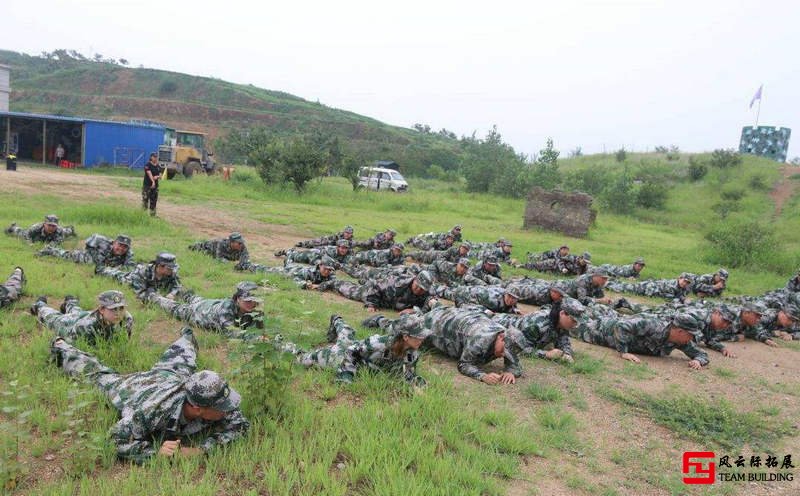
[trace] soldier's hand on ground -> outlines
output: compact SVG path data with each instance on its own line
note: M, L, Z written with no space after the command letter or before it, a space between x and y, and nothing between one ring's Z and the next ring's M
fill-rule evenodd
M367 307L367 311L370 313L374 313L378 311L377 310L375 307L369 306L371 307Z
M736 358L736 354L730 350L726 348L724 348L721 353L722 353L723 356L732 358Z
M545 353L545 357L549 359L554 360L559 358L563 356L563 351L557 348L553 348L555 349L550 350Z
M398 313L401 315L409 314L414 312L414 309L412 308L409 308L402 310Z
M319 288L319 285L317 284L309 284L307 288L307 289L311 290L315 290Z
M717 290L726 288L725 287L725 282L723 281L721 281L713 285L714 289L718 289Z
M604 297L596 300L599 303L603 304L608 305L612 304L612 299L609 297Z
M790 333L783 331L776 331L775 334L781 339L785 341L792 341L792 336Z
M630 361L634 363L640 363L641 361L637 356L630 353L623 353L620 358Z
M689 369L690 368L694 370L701 370L702 368L702 366L699 361L695 360L692 360L688 362Z
M159 455L166 456L172 456L179 450L180 444L180 440L174 440L172 441L164 441L158 453Z
M504 372L501 376L500 383L508 385L509 384L515 384L516 379L514 375L512 373L508 372Z
M487 373L482 376L480 380L485 383L487 384L494 385L498 383L501 379L502 375L495 373Z
M194 447L182 447L178 450L178 454L183 457L189 457L201 455L204 453L200 448Z
M744 334L738 334L736 337L737 341L741 342L745 340L745 338Z
M565 354L562 356L562 360L567 362L570 363L574 363L574 360L571 354Z
M765 344L771 347L778 347L778 344L774 341L772 339L768 339L764 341Z

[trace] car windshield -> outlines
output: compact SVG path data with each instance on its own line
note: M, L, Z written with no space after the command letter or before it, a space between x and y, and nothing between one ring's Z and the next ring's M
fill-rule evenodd
M392 172L391 175L392 179L395 180L400 181L404 181L404 179L402 175L401 174L396 172Z

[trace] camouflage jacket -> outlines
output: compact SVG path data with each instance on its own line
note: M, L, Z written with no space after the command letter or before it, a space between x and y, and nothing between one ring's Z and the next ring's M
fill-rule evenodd
M464 278L464 284L469 285L499 285L503 284L500 265L498 266L496 272L492 274L485 271L481 262L479 261L476 265L470 268L467 272Z
M130 313L126 312L122 321L118 324L109 324L104 321L98 311L87 311L80 308L75 300L67 300L65 307L66 311L64 314L55 309L45 306L39 307L38 316L39 321L69 343L73 343L81 338L86 339L91 345L95 345L98 339L107 340L119 332L125 332L130 338L134 321Z
M565 279L553 281L552 284L562 290L569 296L578 300L584 305L588 305L594 298L603 298L605 295L603 289L597 287L592 284L592 274L585 274L573 279Z
M361 293L362 300L367 307L401 310L414 307L427 308L431 296L427 294L420 296L415 295L411 290L411 284L415 276L410 275L406 276L389 276L382 279L370 280L365 284Z
M370 250L379 250L388 249L395 243L394 239L387 238L384 232L380 232L373 237L366 240L354 243L354 246L360 248Z
M436 260L424 269L431 273L436 282L449 286L458 286L463 285L466 275L460 276L456 273L457 264L442 259L440 260Z
M723 341L736 341L736 327L732 323L727 329L719 330L714 330L711 325L711 319L714 309L709 307L691 305L693 306L685 306L673 312L673 315L679 313L690 314L694 320L698 323L703 333L703 342L710 348L721 353L725 348Z
M306 289L312 285L317 285L324 282L333 280L336 278L332 274L326 278L322 276L317 266L310 266L298 264L288 264L282 268L282 273L289 277L302 289Z
M335 246L339 239L346 239L345 237L344 231L323 236L319 238L297 242L295 246L300 247L311 248L323 246Z
M632 264L623 265L603 264L598 267L598 268L606 271L609 276L619 278L633 278L638 279L641 274L634 270L634 265Z
M432 263L438 260L445 260L452 263L456 263L462 256L457 246L452 246L444 250L429 250L409 252L407 256L421 263Z
M403 265L395 266L373 267L361 265L342 265L342 271L357 280L364 285L368 280L375 279L379 279L391 277L401 277L414 276L422 269L417 265Z
M437 306L425 315L423 325L434 332L425 342L450 357L458 359L458 371L464 375L479 380L485 374L478 368L495 360L494 343L498 333L506 331L505 327L493 321L480 309L471 307L461 308L442 306ZM504 354L504 371L512 373L517 378L523 374L517 351L507 345Z
M133 268L136 264L133 259L134 255L132 250L129 248L124 255L115 255L112 251L112 240L99 234L93 234L85 241L85 250L91 257L94 263L99 266L118 267Z
M516 305L510 306L506 305L504 298L506 290L503 286L460 286L444 291L444 297L453 301L459 306L468 305L479 305L493 312L500 313L520 313Z
M174 317L193 326L222 334L231 339L250 339L256 336L246 331L250 328L259 325L261 317L260 312L254 312L243 314L236 303L231 298L217 299L208 299L197 296L191 296L186 303L179 303L173 300L154 294L151 299Z
M177 274L174 271L172 276L156 279L155 272L155 267L152 262L147 264L140 264L127 275L127 279L138 297L141 298L144 294L150 290L157 291L162 291L169 295L174 295L182 288L180 280Z
M550 309L545 309L522 316L506 314L496 314L491 319L505 327L515 327L521 331L530 347L525 353L529 354L533 353L540 358L545 358L545 348L550 345L561 350L567 355L573 355L569 332L559 329L553 325L549 317Z
M495 257L498 263L507 262L511 261L511 254L505 252L503 248L495 246L487 249L481 250L476 252L478 260L482 260L490 256Z
M701 293L707 296L718 297L722 294L725 289L725 285L723 288L719 289L714 288L714 274L705 274L700 276L694 276L694 281L691 287L691 291L695 294L699 294Z
M552 281L530 278L526 278L520 279L513 279L505 282L504 287L519 297L519 301L526 304L541 306L552 304L553 302L550 296L550 289Z
M125 375L122 380L115 388L115 394L110 398L113 404L121 414L121 418L110 431L119 457L141 462L157 453L162 440L182 438L210 430L210 435L199 444L203 451L208 452L218 446L224 445L242 436L249 429L249 423L238 409L226 414L223 419L215 422L198 419L188 422L183 418L182 409L186 399L184 384L195 371L196 367L194 356L187 356L179 345L180 340L169 348L151 370Z
M383 250L371 250L363 251L353 255L351 262L358 264L369 265L374 267L403 265L405 256L402 253L398 256L394 256L391 249L387 249Z
M337 372L338 376L348 375L353 377L359 367L366 367L372 370L381 371L402 376L406 382L416 385L421 385L426 382L416 374L416 367L420 354L418 350L409 349L399 357L393 355L391 348L397 335L392 334L388 335L373 335L361 340L352 343L345 349L344 359Z
M626 282L615 280L610 280L606 287L613 291L636 294L651 297L662 298L675 303L683 303L691 288L690 284L685 288L681 288L678 284L677 279L665 279L659 280L649 279L638 282Z
M613 328L613 335L617 351L621 353L635 353L656 356L668 356L675 348L679 349L691 359L696 360L703 366L709 363L708 355L692 341L681 347L667 341L670 327L669 321L656 317L636 316L625 319L620 319Z
M300 263L314 265L321 259L326 256L330 258L334 261L340 264L345 264L352 263L353 258L350 253L344 256L340 256L336 246L322 246L322 247L299 251L300 250L289 250L286 257L285 264L296 263Z
M14 233L17 236L32 242L41 242L51 244L61 244L67 236L77 236L73 228L67 227L57 226L56 230L52 233L48 234L44 232L44 223L37 223L26 229L20 229Z
M249 254L245 244L242 241L242 249L238 251L233 251L230 247L230 240L227 238L219 238L198 242L187 247L191 250L203 252L219 260L238 261L238 268L246 269L249 263Z

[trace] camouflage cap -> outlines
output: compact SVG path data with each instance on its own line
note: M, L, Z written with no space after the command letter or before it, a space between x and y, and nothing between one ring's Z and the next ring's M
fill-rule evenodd
M463 265L466 267L470 267L471 264L469 259L465 257L462 257L458 259L457 264Z
M234 298L240 301L250 301L258 303L262 303L263 299L251 293L255 290L259 287L255 282L249 281L243 281L237 284L235 293L234 294Z
M513 247L513 243L509 240L504 240L504 246Z
M394 229L392 228L388 228L384 231L393 235L393 236L397 234L397 231Z
M726 269L722 268L720 268L717 272L717 273L722 279L727 280L729 277L729 273Z
M344 239L340 239L336 241L336 246L339 247L343 246L349 248L351 247L351 244L349 240Z
M736 312L729 306L724 304L721 304L714 309L719 312L723 318L730 323L732 323L736 320L737 316Z
M559 248L559 250L566 248L569 249L569 246L567 245L561 245Z
M514 353L519 353L529 349L531 347L522 331L512 326L508 326L504 332L506 347Z
M102 292L98 295L97 299L99 306L110 309L113 309L127 306L124 294L122 292L115 290L110 290Z
M694 275L690 273L686 272L684 272L680 274L678 278L681 279L681 278L686 280L690 283L692 283L694 280Z
M467 249L471 249L472 247L471 243L467 241L463 241L460 246L463 246L467 248Z
M398 250L403 251L404 249L404 244L399 242L398 243L394 243L391 247L392 250Z
M56 215L52 214L51 214L44 216L44 222L45 224L49 224L58 225L59 221L59 219Z
M590 252L587 251L582 254L582 258L587 261L591 261L591 256Z
M685 330L693 335L697 338L701 338L703 334L702 330L705 325L691 313L679 313L674 316L671 322L671 325Z
M495 256L491 255L490 256L486 256L483 260L484 265L485 264L492 265L498 265L497 259Z
M457 224L450 230L453 231L461 231L462 229L462 228L461 224Z
M595 267L597 268L592 268L589 272L590 275L595 276L599 276L607 278L609 277L609 275L608 271L600 267Z
M241 399L240 395L227 384L227 383L220 375L212 371L204 370L191 375L184 385L187 400L194 406L207 407L227 413L237 409L240 403Z
M742 311L746 311L762 315L766 312L767 309L765 305L759 302L755 301L751 301L745 303L742 307Z
M505 295L508 295L516 299L517 300L521 299L520 298L518 294L515 290L511 289L505 289L504 292Z
M237 232L232 232L228 237L229 241L241 242L245 241L244 240L242 236L241 233Z
M131 239L128 235L121 234L116 237L115 241L120 244L122 244L129 247L131 246Z
M327 267L331 269L335 268L336 264L336 263L332 258L327 255L323 255L320 259L317 260L316 265L322 267Z
M429 291L433 283L433 278L429 271L421 271L416 277L417 284L422 290Z
M352 226L348 225L344 227L343 232L347 232L352 233L354 232L354 228Z
M644 266L646 265L645 260L641 257L639 257L635 259L634 264L638 264Z
M394 329L401 335L406 335L424 340L429 336L433 334L432 330L424 325L425 315L419 311L402 315L394 325Z
M159 265L163 265L168 267L174 270L178 268L178 265L176 261L176 257L173 253L163 252L159 253L154 261L155 264Z
M571 317L575 318L576 320L580 319L585 315L586 307L577 300L573 298L569 297L563 297L561 303L561 309L565 312Z
M564 290L554 284L551 284L548 289L550 291L554 291L561 295L562 297L566 296L566 294Z

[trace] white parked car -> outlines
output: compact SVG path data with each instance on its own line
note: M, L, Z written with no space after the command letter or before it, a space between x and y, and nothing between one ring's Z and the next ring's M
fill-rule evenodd
M408 184L404 178L399 172L392 169L373 167L365 167L360 169L359 174L359 186L373 190L390 190L396 192L404 192L408 190Z

